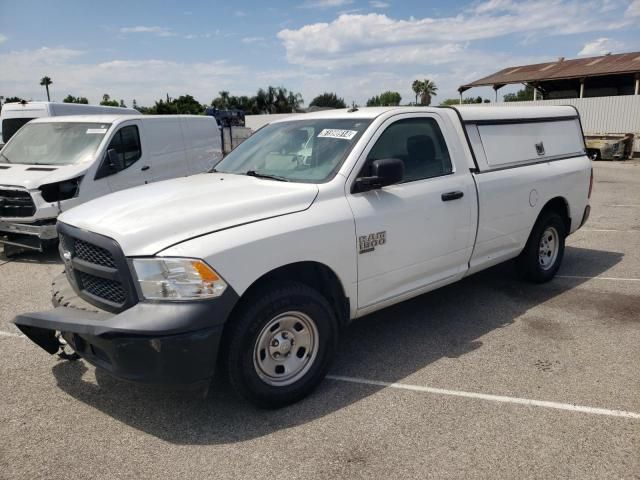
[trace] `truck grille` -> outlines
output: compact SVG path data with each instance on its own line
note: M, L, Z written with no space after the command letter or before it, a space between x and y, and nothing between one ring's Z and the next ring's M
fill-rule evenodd
M119 312L133 306L138 300L134 284L131 277L126 259L118 243L107 237L80 230L62 223L58 223L61 250L68 278L79 296L88 302L102 309L114 312Z
M103 248L99 247L78 239L75 239L75 253L76 257L85 261L95 264L107 267L116 268L115 260L110 252Z
M17 190L12 190L0 189L0 217L29 217L34 215L35 211L35 205L31 196L27 191Z
M127 298L125 290L120 282L110 280L94 276L80 271L78 274L83 289L95 296L116 304L124 304Z

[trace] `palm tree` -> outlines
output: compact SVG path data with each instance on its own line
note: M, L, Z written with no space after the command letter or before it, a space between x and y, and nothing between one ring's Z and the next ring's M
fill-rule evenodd
M50 100L49 85L51 85L53 83L50 77L46 76L45 76L41 79L40 84L40 85L45 87L46 88L47 98L49 102Z
M431 102L432 96L436 96L438 88L435 83L427 79L425 79L422 83L421 99L421 103L424 105L429 106Z
M422 92L423 86L423 82L419 80L414 80L411 87L413 91L415 94L415 100L416 106L418 103L418 97Z

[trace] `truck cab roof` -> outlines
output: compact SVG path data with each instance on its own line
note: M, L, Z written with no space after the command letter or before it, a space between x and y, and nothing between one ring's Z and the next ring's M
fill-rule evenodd
M325 110L293 115L277 120L271 123L285 122L295 120L305 120L335 118L352 118L373 119L387 113L399 114L420 112L429 113L438 113L445 109L453 109L459 112L463 121L510 121L541 118L572 117L578 116L573 106L546 106L542 107L500 106L483 106L455 105L450 107L397 106L352 108Z

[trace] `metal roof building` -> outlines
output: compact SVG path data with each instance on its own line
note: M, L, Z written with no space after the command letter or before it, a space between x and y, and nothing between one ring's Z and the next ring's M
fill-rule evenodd
M610 54L602 56L567 60L562 57L553 62L538 64L509 67L490 75L459 87L459 94L473 87L490 86L496 91L508 84L525 84L533 87L535 99L547 99L580 98L625 95L638 95L640 91L640 51L620 54Z

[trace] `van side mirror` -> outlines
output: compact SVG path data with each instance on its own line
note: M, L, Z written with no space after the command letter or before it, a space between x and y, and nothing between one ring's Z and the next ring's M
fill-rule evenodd
M354 185L354 193L365 192L370 190L377 189L390 185L398 183L404 178L404 162L396 158L387 158L383 159L374 160L371 165L371 176L357 178Z
M125 169L125 167L123 158L118 154L116 150L112 148L107 151L107 157L109 166L114 172L118 172Z

